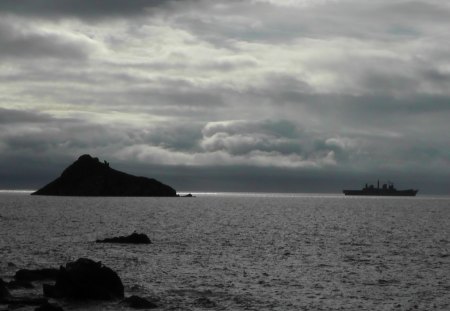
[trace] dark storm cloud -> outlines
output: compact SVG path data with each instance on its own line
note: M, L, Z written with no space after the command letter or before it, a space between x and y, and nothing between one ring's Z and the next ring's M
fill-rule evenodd
M23 111L8 109L1 109L0 126L1 131L0 136L0 144L2 151L2 155L11 155L29 154L31 153L35 156L46 156L68 153L72 150L85 147L100 146L104 143L108 143L112 141L109 129L99 125L91 124L82 119L70 118L59 118L33 111ZM66 149L63 153L60 149Z
M169 126L162 124L148 129L144 131L133 131L133 143L138 144L143 144L157 146L170 150L174 150L186 152L194 152L198 150L198 144L202 137L201 130L203 128L203 124L186 124L182 122L178 124L173 124Z
M111 155L113 150L132 145L145 145L158 146L172 150L184 150L189 151L197 148L198 142L201 138L201 130L204 125L196 124L158 124L138 125L134 126L94 122L95 116L89 121L84 116L68 118L52 116L32 111L24 111L9 109L0 109L0 155L12 157L27 154L43 158L57 156L64 158L69 158L81 153L88 153L96 150L100 156L107 154Z
M139 102L153 106L167 108L173 107L177 108L194 108L198 107L201 109L211 109L214 107L219 107L224 105L224 101L219 94L215 93L211 90L203 90L200 88L193 87L189 88L183 88L184 81L164 81L163 85L170 86L162 89L159 83L156 84L156 88L152 89L151 87L145 87L141 89L131 89L127 91L126 98L132 98ZM169 87L173 84L173 88Z
M408 38L421 38L431 29L437 26L443 30L448 27L450 14L450 6L442 1L378 1L328 1L316 4L312 1L293 1L290 5L275 1L240 1L216 6L209 2L203 4L206 14L200 15L192 8L187 7L182 14L174 15L172 20L175 24L196 34L202 38L218 46L236 48L235 44L242 41L251 42L284 44L305 38L321 39L344 38L380 40L396 40Z
M263 83L258 87L253 87L246 93L250 98L254 96L254 100L270 99L274 106L283 106L287 105L303 107L310 111L318 114L328 112L330 116L338 114L342 117L349 116L349 121L356 121L362 118L364 122L374 118L384 118L391 119L413 115L419 115L423 113L442 113L446 114L450 112L450 94L418 92L417 88L432 81L440 86L450 84L450 75L430 68L417 68L417 76L412 77L381 74L375 71L367 72L360 76L359 83L364 92L360 94L350 94L343 92L320 92L294 75L285 74L281 76L274 74L266 75Z
M26 111L0 108L0 126L7 124L26 123L43 123L51 121L52 117L43 113Z
M425 94L413 96L398 97L385 94L380 94L354 95L333 93L329 94L320 94L297 92L281 90L268 94L264 89L259 93L255 93L257 97L271 96L273 100L281 105L302 106L312 112L319 114L327 111L332 116L344 117L347 115L349 119L358 122L358 118L364 118L363 122L371 121L367 119L385 118L390 121L396 118L417 115L424 113L449 113L450 107L449 103L450 96L446 95L431 95Z
M0 138L1 162L10 164L0 173L3 186L19 184L36 186L56 177L61 170L83 153L90 153L114 163L114 167L137 174L155 177L187 190L198 189L213 191L223 190L272 191L292 192L299 191L338 191L344 181L357 187L361 179L370 180L381 176L395 176L398 183L407 183L409 177L398 168L405 165L416 171L416 178L428 179L423 168L417 169L415 162L419 154L419 160L428 163L427 170L433 169L432 159L449 157L446 151L423 146L419 151L411 141L397 138L372 140L372 144L359 146L358 140L323 135L301 129L294 123L286 120L234 121L176 125L164 123L135 127L112 124L98 124L82 119L68 119L45 116L32 112L23 112L3 109L2 115L11 117L8 124L3 123ZM384 169L377 168L376 162L371 163L380 175L373 174L366 170L368 155L384 162ZM384 148L390 148L394 158L402 158L403 163L389 166L390 159L384 159ZM444 177L438 174L435 184ZM361 153L358 157L353 156L356 150ZM323 160L337 161L337 165ZM325 177L328 181L324 187L323 181ZM327 164L325 171L320 167ZM263 184L257 180L267 180ZM332 157L327 159L331 151Z
M434 22L438 21L442 21L447 22L450 15L450 6L444 1L437 2L411 1L403 1L399 3L393 2L385 5L377 10L379 14L393 18L397 18L402 17L407 20L418 20L422 21L426 20Z
M23 0L19 1L13 0L5 0L0 2L0 12L46 17L59 17L70 16L84 18L90 18L116 16L124 16L145 14L147 9L162 6L179 0L129 0L125 1L121 0L92 0L88 1L70 0Z
M17 23L9 17L0 21L0 58L4 57L15 58L51 58L74 59L82 59L87 57L91 49L90 45L84 40L72 38L68 38L56 33L39 32L32 28L32 25L25 23Z
M449 157L448 122L450 115L450 75L448 65L450 50L446 44L450 25L449 5L442 1L359 1L259 0L237 1L9 1L0 1L0 131L0 185L16 184L40 186L82 154L89 153L107 160L119 169L160 179L187 190L338 191L345 181L349 187L359 187L361 183L386 177L410 187L423 187L406 181L422 180L431 185L434 177L442 183L450 171Z

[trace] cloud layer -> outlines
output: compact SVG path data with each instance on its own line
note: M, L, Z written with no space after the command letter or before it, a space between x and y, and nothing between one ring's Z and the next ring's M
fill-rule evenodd
M447 43L450 6L442 1L362 1L350 0L316 1L298 0L280 1L258 0L224 1L132 1L92 2L39 0L35 1L2 1L0 8L0 132L1 187L37 187L58 170L50 163L58 163L60 170L82 153L95 154L130 170L153 174L186 188L190 185L217 190L234 189L233 182L246 179L248 190L267 190L258 176L277 176L278 184L271 186L279 192L295 182L299 186L289 191L318 190L339 191L339 179L356 186L375 176L403 181L431 191L433 180L450 183L450 140L447 135L450 112L450 52ZM30 163L29 176L20 171L22 162ZM199 183L196 173L209 182ZM40 169L32 169L37 162Z

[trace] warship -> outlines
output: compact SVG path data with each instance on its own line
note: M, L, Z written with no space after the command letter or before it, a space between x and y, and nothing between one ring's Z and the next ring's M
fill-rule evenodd
M364 188L360 190L342 190L345 195L368 196L416 196L418 190L413 189L399 190L395 188L393 183L389 182L387 184L383 184L381 188L378 180L377 186L365 184Z

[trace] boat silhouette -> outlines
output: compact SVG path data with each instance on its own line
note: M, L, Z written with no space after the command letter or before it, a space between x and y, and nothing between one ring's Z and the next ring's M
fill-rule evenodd
M397 190L392 182L388 182L387 184L383 184L381 188L378 180L377 182L377 186L365 184L364 188L360 190L343 190L343 192L347 197L347 195L362 196L416 196L418 190L412 189L401 190Z

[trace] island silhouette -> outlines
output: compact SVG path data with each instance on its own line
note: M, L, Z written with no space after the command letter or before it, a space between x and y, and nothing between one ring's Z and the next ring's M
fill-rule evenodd
M173 197L177 196L176 190L171 187L151 178L134 176L111 168L107 161L100 162L97 157L93 157L88 154L84 154L62 172L61 176L35 192L31 195L68 196L131 196L166 197Z

